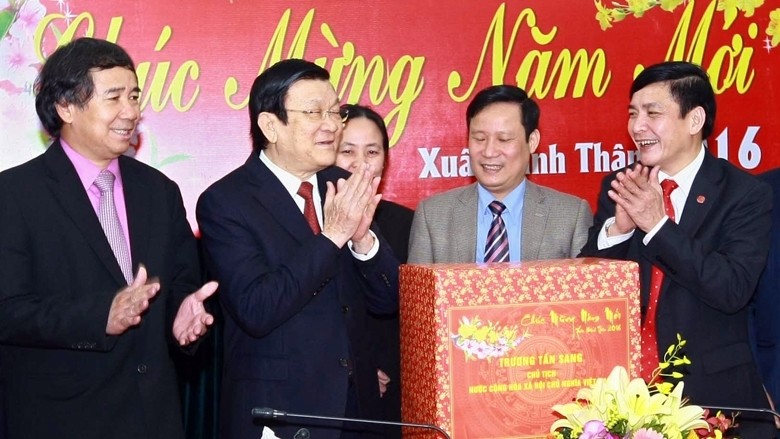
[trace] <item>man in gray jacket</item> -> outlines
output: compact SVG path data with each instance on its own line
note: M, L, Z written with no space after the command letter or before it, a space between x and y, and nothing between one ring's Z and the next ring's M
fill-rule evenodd
M540 144L540 133L537 127L540 113L538 105L520 88L506 84L485 88L477 94L467 108L468 146L471 166L478 182L467 186L450 190L422 201L417 208L411 231L408 263L504 262L529 260L574 258L587 240L587 232L592 223L592 214L589 205L582 199L532 183L525 178L530 156Z

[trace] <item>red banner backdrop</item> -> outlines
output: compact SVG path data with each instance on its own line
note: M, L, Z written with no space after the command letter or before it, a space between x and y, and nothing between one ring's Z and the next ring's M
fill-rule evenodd
M533 157L530 172L533 181L581 196L593 204L602 175L635 160L634 147L626 132L628 91L632 78L643 66L665 60L688 60L704 65L719 96L717 125L709 146L712 152L753 173L780 166L780 154L770 148L770 139L780 138L779 87L780 2L776 0L627 0L626 4L563 0L515 2L460 0L441 2L296 1L200 0L180 1L0 0L0 171L41 153L46 144L35 115L31 85L44 58L58 45L84 35L108 39L125 47L136 61L144 96L137 158L162 170L181 185L192 224L195 200L208 185L242 163L250 152L247 94L254 78L273 62L292 57L306 58L326 67L343 102L369 104L385 116L390 129L392 149L383 187L384 196L414 208L421 198L472 181L466 146L465 108L476 91L491 84L510 83L523 87L541 104L542 145Z

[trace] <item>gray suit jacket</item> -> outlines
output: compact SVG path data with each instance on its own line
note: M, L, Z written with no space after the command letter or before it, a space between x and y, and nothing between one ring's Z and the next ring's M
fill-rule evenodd
M416 264L431 263L462 263L475 262L477 226L477 182L470 185L435 195L420 202L416 210L411 231L408 262ZM535 260L575 258L587 240L587 233L593 218L589 204L583 200L527 181L522 220L522 260Z

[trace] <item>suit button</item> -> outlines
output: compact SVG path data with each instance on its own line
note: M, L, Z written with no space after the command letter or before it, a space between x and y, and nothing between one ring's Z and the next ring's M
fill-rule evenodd
M345 367L348 371L348 375L352 376L352 368L351 363L348 359L344 358L340 358L339 361L340 366Z
M345 314L347 314L350 310L349 306L345 305L343 306L342 307L342 312Z
M137 367L137 372L140 374L145 374L147 371L147 366L144 364L139 364Z

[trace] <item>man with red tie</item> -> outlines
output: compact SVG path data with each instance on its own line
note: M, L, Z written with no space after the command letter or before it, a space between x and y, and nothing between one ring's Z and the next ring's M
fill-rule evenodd
M250 418L252 408L261 407L317 416L376 418L380 402L376 366L365 321L368 310L378 314L390 314L398 309L398 262L381 236L369 229L380 195L376 193L379 180L368 165L358 168L352 175L334 165L344 119L339 111L339 101L326 70L310 62L292 58L273 65L255 80L248 98L253 150L246 163L209 187L200 198L196 210L210 267L221 283L220 300L225 312L225 354L220 425L222 439L244 439L261 437L263 424ZM371 438L361 425L287 419L287 424L270 424L278 437L310 437L320 439Z
M628 131L640 153L641 163L610 175L604 179L593 226L581 255L633 260L640 264L642 293L642 375L648 382L667 348L675 343L678 332L687 342L682 352L693 364L682 369L685 393L693 404L755 408L769 407L750 347L748 333L748 306L767 257L772 202L769 187L725 160L715 159L703 143L713 131L716 109L715 96L707 74L698 66L685 62L665 62L648 67L635 78L630 91ZM772 437L774 427L771 418L744 412L736 419L740 425L734 433L745 438Z

